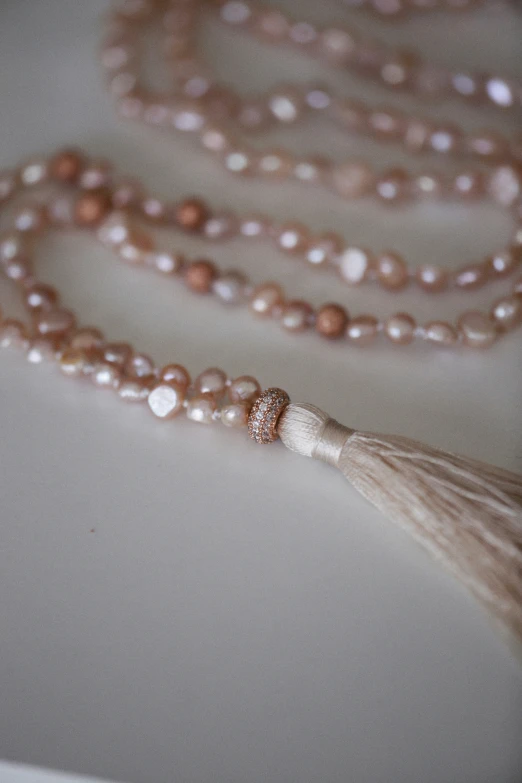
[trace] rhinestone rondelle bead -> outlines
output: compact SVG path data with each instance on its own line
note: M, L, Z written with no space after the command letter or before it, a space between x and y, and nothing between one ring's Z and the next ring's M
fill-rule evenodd
M270 443L278 438L276 429L278 420L285 407L289 404L290 400L288 395L284 390L277 388L270 388L262 392L253 405L248 420L248 429L250 437L257 442L263 444Z

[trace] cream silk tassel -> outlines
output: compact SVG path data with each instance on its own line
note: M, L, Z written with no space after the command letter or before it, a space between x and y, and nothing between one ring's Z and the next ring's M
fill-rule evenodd
M437 558L443 561L518 638L522 640L522 476L473 460L436 449L403 437L357 432L340 424L312 405L290 403L284 408L277 424L278 435L286 447L303 455L324 461L338 468L358 491L394 522L410 532Z

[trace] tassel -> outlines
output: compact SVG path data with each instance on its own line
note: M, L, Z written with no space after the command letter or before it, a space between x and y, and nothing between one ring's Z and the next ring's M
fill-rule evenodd
M479 600L517 636L522 640L522 476L473 460L436 449L403 437L357 432L340 424L312 405L291 403L284 408L277 423L277 433L286 447L303 455L324 461L338 468L358 491L394 522L414 535L417 540L467 585Z

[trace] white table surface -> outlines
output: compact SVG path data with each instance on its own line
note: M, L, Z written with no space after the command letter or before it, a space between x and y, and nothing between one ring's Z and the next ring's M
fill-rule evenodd
M0 365L0 757L134 783L283 783L514 783L522 778L522 669L483 613L463 589L355 494L333 470L294 456L281 447L259 448L237 433L176 421L167 425L153 421L145 408L125 406L113 395L62 378L50 367L32 368L16 355L2 355ZM280 385L296 398L315 402L345 422L363 428L398 432L522 471L522 340L518 332L485 354L377 347L364 353L307 337L291 339L276 327L184 294L181 287L120 266L85 237L51 238L42 245L41 262L48 280L58 282L83 322L100 324L113 339L128 339L161 361L180 360L195 372L216 363L233 375L254 372L265 386ZM124 125L115 118L95 58L105 0L4 0L0 5L0 165L7 166L30 154L73 143L110 158L163 195L205 191L215 204L263 209L277 215L302 218L317 229L338 228L346 237L376 248L392 245L412 258L458 263L484 255L505 238L508 221L490 210L436 206L395 212L344 203L290 186L262 186L228 177L186 139ZM396 40L413 41L439 60L521 74L522 18L491 12L380 29ZM264 247L247 248L239 243L218 248L217 260L249 269L256 280L275 275L292 290L315 300L341 296L352 312L373 309L384 314L408 306L417 316L454 315L462 301L457 297L430 298L411 293L393 297L374 290L341 291L330 276L303 272L303 266ZM260 88L285 75L309 77L319 69L290 54L274 54L208 26L213 58L225 77ZM296 148L314 150L320 142L337 156L368 151L377 160L401 158L393 148L380 150L317 124L292 133ZM349 14L334 2L294 2L304 16L346 20ZM353 85L384 104L393 100L381 90ZM490 291L469 295L469 306L484 305L492 299ZM14 314L10 288L1 282L0 302ZM516 120L492 114L490 121L513 131ZM337 73L333 81L352 93L351 80ZM470 111L468 126L482 121ZM463 117L450 107L442 116ZM188 249L186 239L169 240Z

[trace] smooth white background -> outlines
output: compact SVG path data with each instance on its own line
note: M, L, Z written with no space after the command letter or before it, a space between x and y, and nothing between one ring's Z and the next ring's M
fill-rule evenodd
M516 658L472 599L411 542L359 499L333 470L289 454L281 447L259 448L237 433L176 420L167 425L154 421L145 408L124 406L115 396L63 378L51 367L32 368L19 356L3 355L0 365L0 705L1 757L139 783L244 783L300 781L304 783L514 783L522 777L522 675ZM281 385L294 397L315 402L351 426L401 433L522 471L521 403L522 343L518 332L483 354L380 347L361 352L306 336L294 339L240 311L226 311L216 303L188 296L179 285L121 266L84 236L46 239L39 257L46 279L59 285L83 323L100 324L112 339L128 339L163 362L178 359L196 373L209 364L258 376L264 386ZM234 180L185 139L125 125L116 120L95 59L104 0L4 0L0 5L0 164L5 167L29 155L73 143L113 159L125 172L142 176L162 196L205 192L216 206L263 209L282 217L300 217L316 229L339 229L347 239L381 248L391 245L417 261L436 260L452 265L484 256L507 237L508 219L490 210L432 206L395 212L344 204L326 193ZM411 42L441 62L522 73L520 63L521 17L493 12L380 27L357 15L355 23L398 41ZM214 252L220 263L249 270L256 281L276 275L294 295L342 299L354 313L372 310L385 314L408 306L420 318L454 315L467 302L455 296L431 299L414 292L395 297L371 289L345 290L331 276L311 271L268 248L232 243ZM326 76L296 55L272 52L205 24L207 55L227 79L259 90L284 77ZM338 158L358 151L380 161L401 161L400 152L345 138L327 126L311 123L290 136L296 149L312 151L320 146ZM294 2L294 13L338 22L350 16L338 3ZM393 97L339 73L330 79L341 89L389 104ZM479 114L425 106L424 113L467 120L468 128L485 124ZM1 282L0 300L11 315L18 312L10 287ZM488 121L513 132L517 120L493 112ZM487 305L495 293L469 295L468 306ZM165 235L175 246L202 250L203 244Z

